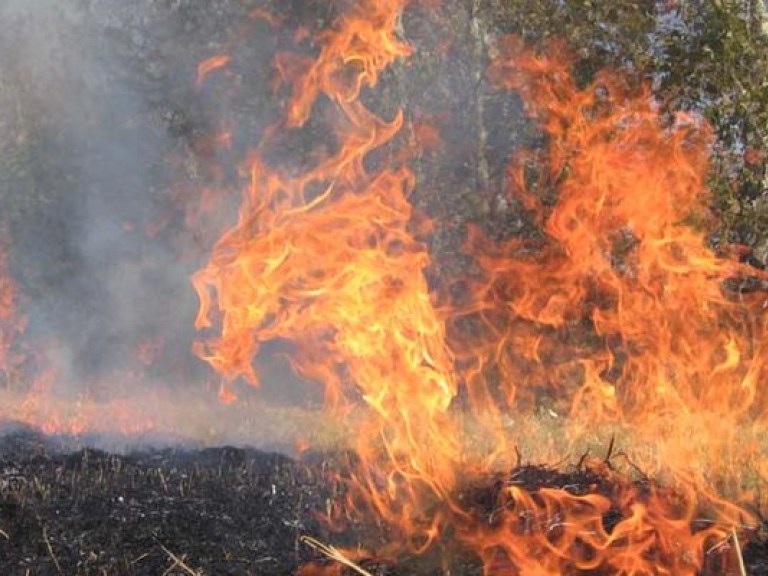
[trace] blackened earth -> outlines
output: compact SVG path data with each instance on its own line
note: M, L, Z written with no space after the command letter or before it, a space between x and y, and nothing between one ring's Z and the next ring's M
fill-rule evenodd
M331 534L317 516L338 501L344 489L337 481L340 457L313 455L300 462L281 455L244 448L148 448L119 453L77 447L78 439L45 437L27 428L0 429L0 575L159 575L163 574L234 575L290 575L309 562L328 562L301 541L306 534L328 544L355 545L349 535ZM600 479L587 470L564 473L536 466L522 466L510 475L466 488L466 496L476 514L481 515L495 503L501 482L513 482L529 490L544 487L564 487L571 491L585 491ZM441 561L439 551L427 558L408 559L395 566L363 563L364 568L376 576L417 575L443 575L446 540ZM748 575L768 574L768 544L757 537L744 549ZM450 575L480 576L483 569L470 558L454 553ZM705 576L720 574L708 568ZM370 528L361 527L361 533L371 534Z
M301 464L279 455L229 447L191 450L178 448L146 450L121 456L87 448L63 453L61 440L51 441L25 430L11 433L0 442L0 558L0 574L62 575L88 574L137 575L183 574L186 570L177 559L202 575L285 575L313 556L313 551L299 543L299 535L322 533L312 511L320 510L333 489L321 463Z

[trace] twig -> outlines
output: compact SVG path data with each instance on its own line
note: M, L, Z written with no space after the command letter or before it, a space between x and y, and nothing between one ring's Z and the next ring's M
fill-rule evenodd
M615 434L612 434L607 451L603 461L606 466L611 470L614 469L611 463L612 458L615 444Z
M62 569L58 560L55 554L52 546L47 534L47 530L45 526L43 526L42 531L43 536L48 552L50 556L53 561L59 576L64 576Z
M576 468L578 471L582 471L583 469L584 464L590 453L590 451L588 447L587 449L584 453L579 459L577 463Z
M639 474L644 481L650 481L651 479L649 475L642 469L638 465L634 463L627 453L622 450L616 453L615 456L618 457L620 456L624 458L625 462Z
M143 553L131 561L130 560L130 564L136 564L138 563L149 556L149 553Z
M10 541L10 538L8 533L1 529L0 530L0 535L4 537L7 541Z
M737 532L734 526L732 529L732 535L737 556L739 567L740 572L740 576L747 576L746 566L745 565L742 550Z
M167 570L165 572L163 576L167 575L174 568L179 567L191 576L199 576L199 572L191 568L184 562L183 558L180 558L173 553L164 546L158 542L158 544L168 557L174 561L174 564Z
M362 576L373 576L372 574L353 562L340 551L334 547L324 544L313 538L308 536L301 536L299 541L309 546L323 554L329 558L353 570Z

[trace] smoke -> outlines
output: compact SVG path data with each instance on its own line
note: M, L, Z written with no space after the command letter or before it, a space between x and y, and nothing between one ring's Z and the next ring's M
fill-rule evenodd
M194 396L215 405L212 371L191 353L198 302L188 277L203 264L217 235L234 222L242 178L240 169L247 152L282 113L282 100L273 96L273 58L277 51L296 49L293 32L330 23L336 3L201 2L192 0L115 2L111 0L0 0L0 220L11 230L13 271L26 297L21 307L29 322L25 337L37 363L54 366L56 394L153 401L152 392L168 390L179 400ZM479 215L490 222L506 221L507 213L496 207L506 162L517 142L516 133L497 120L522 117L517 98L493 93L483 78L487 61L483 23L454 9L458 3L446 3L445 12L456 26L448 43L430 8L413 5L404 19L404 34L416 49L415 67L397 67L369 97L386 118L401 106L418 121L437 126L442 142L413 163L419 182L413 201L440 222L433 249L439 267L453 267L463 234L457 223ZM260 396L280 405L316 399L319 387L309 388L292 375L280 358L280 343L265 347L259 370L266 378ZM328 126L310 126L273 155L281 167L311 162L313 143L326 141ZM213 73L202 89L195 85L197 63L220 53L232 54L232 65ZM250 13L265 6L280 11L280 28ZM216 144L223 131L232 131L231 148ZM199 411L196 418L207 427L212 416ZM200 217L195 216L204 200L213 205ZM403 132L419 131L410 121Z
M267 22L249 19L249 3L71 0L0 0L0 224L10 231L12 272L24 296L18 308L28 321L24 339L27 387L50 371L53 375L43 403L44 411L59 402L65 407L82 398L105 403L130 402L127 412L141 406L160 427L174 428L169 422L183 420L183 435L219 442L237 441L286 446L288 441L263 429L285 416L244 405L225 413L216 400L216 375L191 352L198 301L188 279L203 264L219 234L234 222L242 177L238 169L249 148L257 144L262 131L278 117L279 105L271 96L272 62L276 47L275 32ZM306 390L278 358L264 360L274 393L265 395L278 404L294 403ZM198 62L234 48L244 64L234 71L218 72L218 80L200 88L195 82ZM229 148L220 136L236 126ZM105 416L90 412L85 419Z
M182 75L192 77L193 64L178 61L174 69L163 54L152 50L151 2L131 3L130 10L120 3L43 0L31 2L20 0L1 4L0 74L5 98L0 114L13 124L4 154L15 157L14 170L5 178L1 210L11 218L15 271L27 293L28 338L46 344L57 371L57 389L84 392L98 383L110 383L111 393L120 392L119 376L137 368L139 349L152 347L167 363L181 361L192 373L201 370L189 353L196 302L187 279L197 262L184 260L185 246L171 243L179 233L181 209L173 204L168 193L178 175L170 160L174 155L188 154L188 143L172 133L187 103Z

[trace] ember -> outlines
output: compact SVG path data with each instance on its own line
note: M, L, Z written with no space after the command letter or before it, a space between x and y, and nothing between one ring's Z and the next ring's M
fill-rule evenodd
M766 289L766 271L749 265L745 248L709 242L717 224L708 180L716 133L702 114L674 109L632 71L606 68L579 82L574 75L579 62L561 39L534 46L517 36L496 37L477 79L503 98L518 98L539 140L499 154L499 184L493 189L490 160L481 161L471 190L494 201L522 222L517 233L502 233L480 218L456 226L418 195L430 183L415 166L449 153L454 115L376 96L419 55L404 26L411 10L426 21L438 5L400 0L361 0L338 6L310 24L278 11L249 7L243 26L189 67L189 86L201 103L220 90L228 103L242 93L247 37L258 29L277 39L270 85L283 110L264 122L255 141L228 113L201 135L190 129L188 147L206 180L170 184L166 211L119 228L138 237L127 270L144 271L142 253L160 245L185 260L199 304L191 350L209 371L174 358L174 336L148 320L126 339L133 358L69 396L58 391L69 356L25 329L27 322L9 264L13 236L0 248L0 370L7 387L1 416L52 436L47 440L28 429L6 434L1 452L0 537L5 536L9 570L222 573L376 574L673 575L741 574L765 569L762 484L768 474L764 442L768 430ZM295 388L319 406L303 416L272 412L262 399L280 388ZM189 442L218 445L227 442L285 447L303 455L301 462L236 448L191 449ZM96 434L132 439L121 457L84 448L81 439ZM179 451L143 447L142 440L160 436L183 449ZM460 255L440 247L448 234L462 235ZM167 163L178 170L187 165L175 150ZM204 400L187 386L205 379ZM447 56L455 49L443 39L436 50ZM133 536L116 544L111 530Z

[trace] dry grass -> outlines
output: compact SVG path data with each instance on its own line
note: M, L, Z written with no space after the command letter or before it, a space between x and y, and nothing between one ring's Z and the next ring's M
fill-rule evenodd
M176 555L161 544L158 544L163 551L174 563L162 574L165 576L172 573L176 570L179 569L190 576L201 576L201 572L193 569L185 563L185 557L180 557Z
M579 427L572 420L549 409L534 415L512 415L493 425L490 418L457 416L468 461L482 458L498 469L510 468L520 463L559 465L576 464L586 454L602 459L610 443L615 446L612 461L618 467L666 480L673 479L680 471L712 484L716 479L731 498L750 490L766 492L765 479L768 475L768 429L743 422L735 422L716 414L693 417L674 415L648 420L642 425L618 423ZM290 452L302 446L323 451L349 448L360 420L370 416L363 409L351 413L344 423L331 419L321 410L299 405L273 404L261 401L256 394L230 406L220 405L207 389L193 393L137 396L124 403L102 403L80 398L58 398L43 401L32 411L22 409L25 398L0 392L0 420L21 420L33 425L52 422L51 414L57 414L62 422L84 420L87 433L112 435L116 415L122 415L122 421L132 422L143 419L153 424L153 429L135 436L136 443L161 443L165 441L186 441L205 446L244 445ZM95 414L99 421L88 421Z
M48 537L47 533L47 529L43 526L42 533L43 539L45 543L48 553L53 562L57 572L60 576L64 576L60 563L54 551L51 543Z
M740 572L740 576L747 576L747 573L742 551L742 549L738 535L738 533L734 527L732 530L732 536L737 557Z
M727 499L738 500L746 494L768 494L768 429L743 422L735 422L717 414L693 416L669 415L646 420L642 426L620 423L586 426L576 426L571 419L550 409L531 415L512 415L493 425L490 418L457 415L468 463L477 462L497 470L508 469L520 464L543 464L564 467L576 465L585 456L603 459L612 445L611 465L631 475L647 475L665 483L691 482L704 486L717 486L716 494ZM207 390L177 396L135 398L128 404L117 406L122 410L139 410L156 425L154 429L133 439L138 445L180 441L205 446L240 445L296 453L302 446L322 451L350 449L360 421L369 416L364 410L353 411L344 422L332 420L321 410L298 405L271 404L260 400L257 394L229 406L219 404ZM109 415L110 403L100 405L92 401L60 398L43 406L68 418L77 418L79 413ZM9 394L0 394L0 418L13 419L22 400ZM50 421L45 412L34 416L40 421ZM112 419L104 416L101 425L111 425ZM767 502L751 502L762 506Z
M374 576L372 574L356 564L347 557L339 550L335 547L324 544L314 538L306 536L302 536L300 539L301 542L311 547L327 557L349 568L355 572L363 576Z

